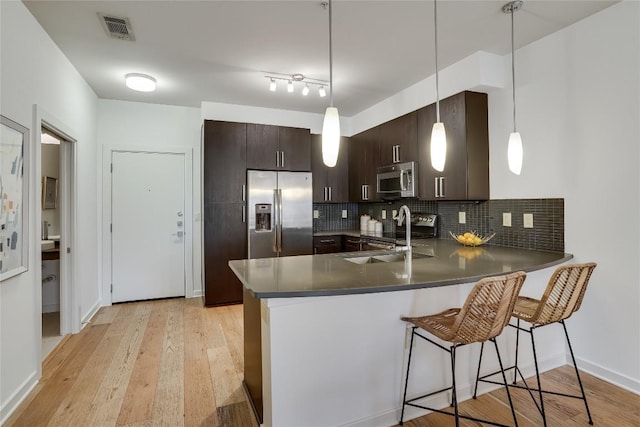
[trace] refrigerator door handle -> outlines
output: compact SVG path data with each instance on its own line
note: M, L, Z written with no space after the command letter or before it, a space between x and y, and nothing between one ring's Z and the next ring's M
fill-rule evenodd
M278 214L279 207L278 200L278 189L274 189L273 205L274 209L273 214L274 232L273 237L273 252L277 254L279 252L278 239L278 229L279 225Z
M277 192L278 198L278 222L276 230L277 238L278 253L282 252L282 233L283 221L282 194L282 190L278 188Z

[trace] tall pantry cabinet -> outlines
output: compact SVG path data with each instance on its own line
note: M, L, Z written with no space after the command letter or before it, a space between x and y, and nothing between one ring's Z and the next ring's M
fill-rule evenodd
M229 260L246 258L247 248L245 208L246 172L246 156L247 124L240 123L205 120L203 127L203 186L204 282L204 304L208 306L238 303L242 301L242 284L228 266Z

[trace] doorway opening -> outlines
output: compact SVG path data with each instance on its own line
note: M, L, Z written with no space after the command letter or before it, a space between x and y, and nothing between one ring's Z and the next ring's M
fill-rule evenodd
M41 166L40 170L41 188L41 214L40 219L42 274L42 359L43 361L71 330L68 326L71 307L65 301L64 295L69 291L72 281L70 263L70 254L72 203L73 152L74 144L59 133L43 124L41 131Z

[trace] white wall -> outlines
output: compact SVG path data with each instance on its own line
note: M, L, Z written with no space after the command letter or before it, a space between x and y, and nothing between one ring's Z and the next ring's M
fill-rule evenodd
M191 148L193 152L192 162L193 180L193 208L194 216L192 240L193 265L187 267L193 269L193 296L202 295L202 287L201 272L202 268L201 221L201 190L200 171L201 167L200 146L200 130L201 124L200 109L196 108L151 104L101 99L98 104L98 149L99 165L102 165L103 146L116 146L120 148L142 148L169 149L177 147ZM103 304L110 302L109 289L109 254L103 251L101 258L103 267L102 278ZM108 214L103 211L109 205L100 194L101 221L103 228L107 227ZM97 172L99 179L111 179L100 167ZM103 243L101 238L100 248Z
M517 123L523 139L525 154L522 175L518 177L507 172L506 147L511 124L511 88L489 93L491 172L491 198L560 197L565 198L565 250L574 254L577 261L596 261L598 265L581 310L567 322L581 366L588 370L640 393L640 197L639 152L640 82L640 2L627 0L521 49L516 52Z
M0 80L0 113L30 129L32 138L30 158L31 164L29 190L30 204L29 229L29 271L0 283L0 420L3 420L39 377L41 361L40 312L41 297L40 268L40 159L39 146L34 137L34 104L47 113L46 117L55 117L77 141L78 175L83 178L78 182L77 227L79 238L75 251L78 265L77 276L76 307L72 307L76 324L99 304L97 280L97 254L95 242L97 238L96 179L96 140L95 136L97 97L20 1L1 1L0 6Z

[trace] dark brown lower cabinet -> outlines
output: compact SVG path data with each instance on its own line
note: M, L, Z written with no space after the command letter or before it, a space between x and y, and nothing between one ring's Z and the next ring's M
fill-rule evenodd
M338 235L334 236L313 236L313 248L314 254L324 254L341 252L342 248L342 236Z
M360 238L358 237L353 237L344 235L343 238L343 244L342 248L343 252L353 252L360 251Z
M204 251L205 255L204 278L204 302L206 306L242 303L243 291L243 286L228 265L228 260L246 259L247 255L246 223L244 213L245 204L241 203L221 203L205 204L204 229Z

